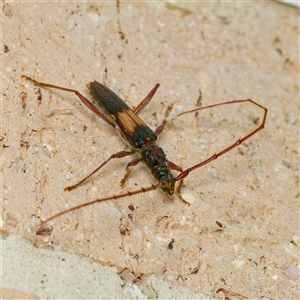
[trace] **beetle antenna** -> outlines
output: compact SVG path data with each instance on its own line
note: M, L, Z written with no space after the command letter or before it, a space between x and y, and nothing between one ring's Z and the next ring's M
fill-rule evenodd
M110 200L115 200L129 196L136 195L136 194L145 193L156 189L160 186L159 183L150 186L146 188L142 188L138 190L132 191L128 191L128 192L103 198L97 199L92 200L75 206L60 212L52 216L41 222L41 226L42 226L46 223L54 219L72 211L97 203Z

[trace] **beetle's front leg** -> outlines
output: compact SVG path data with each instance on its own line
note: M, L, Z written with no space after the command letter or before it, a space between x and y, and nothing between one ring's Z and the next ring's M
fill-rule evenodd
M138 158L134 159L127 164L126 169L126 173L123 178L120 182L120 186L123 187L128 179L129 175L130 177L131 171L132 173L131 167L135 166L143 159L141 158Z

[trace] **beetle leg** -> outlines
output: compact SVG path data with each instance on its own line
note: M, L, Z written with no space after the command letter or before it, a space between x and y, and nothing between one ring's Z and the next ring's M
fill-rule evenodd
M132 171L131 168L132 166L136 166L142 159L143 158L137 158L133 160L128 163L126 167L126 173L123 178L120 182L120 186L123 187L128 179L128 178L130 175Z
M76 184L65 188L64 190L66 191L70 191L76 188L83 183L94 174L99 170L112 159L117 158L122 158L126 156L132 155L136 152L133 150L131 151L121 151L114 154L110 156L108 160L105 161L98 167L84 178L81 180Z
M170 161L168 161L168 166L171 170L175 170L179 172L182 172L183 171L181 167Z
M183 180L184 179L180 180L178 185L176 189L176 193L181 201L185 203L186 205L190 206L190 203L185 200L181 193L181 190L183 186Z
M23 75L22 78L26 80L32 81L35 84L39 86L47 88L51 88L61 90L68 92L75 93L78 98L91 110L96 114L104 121L108 124L114 127L115 127L115 123L114 125L110 120L109 121L106 117L94 104L85 97L78 91L76 90L63 87L51 84L40 82L27 76Z
M154 87L145 98L146 99L143 99L137 107L133 109L133 110L137 116L146 106L147 106L152 99L157 90L160 85L157 83Z

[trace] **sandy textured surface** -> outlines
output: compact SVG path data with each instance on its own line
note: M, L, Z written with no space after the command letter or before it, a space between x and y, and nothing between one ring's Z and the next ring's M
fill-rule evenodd
M3 286L8 296L14 289L18 295L33 295L39 298L156 298L193 298L215 297L231 299L262 298L297 299L299 290L299 132L299 14L297 9L275 3L191 3L187 4L153 3L20 3L2 2L3 31L2 52L2 126L1 141L3 148L2 214ZM185 182L185 196L193 203L188 207L176 197L170 202L160 190L88 207L53 220L53 230L50 236L38 237L34 234L40 219L86 201L148 186L156 182L143 164L138 165L123 190L118 186L130 158L113 161L81 187L69 193L64 192L64 187L75 183L115 152L124 149L125 145L112 128L105 125L72 94L39 88L21 79L22 74L47 82L77 89L86 94L85 84L94 79L104 82L132 107L136 106L158 81L161 85L153 100L140 115L152 129L159 125L169 104L173 104L174 112L196 108L201 90L201 106L223 101L251 98L270 109L265 129L234 150L208 165L191 173ZM232 105L181 118L168 125L160 137L159 143L171 160L186 169L225 147L256 127L263 112L246 105ZM107 287L104 278L112 285L101 290L101 284ZM73 278L90 278L79 282ZM93 269L96 276L89 277Z

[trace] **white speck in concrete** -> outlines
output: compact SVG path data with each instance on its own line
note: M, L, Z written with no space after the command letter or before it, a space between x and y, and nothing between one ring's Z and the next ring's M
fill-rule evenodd
M235 260L231 263L233 263L235 267L239 269L239 268L245 264L245 260Z
M289 279L294 280L295 280L299 277L300 273L299 267L298 267L294 265L290 265L283 273L283 275Z
M73 177L73 176L70 172L66 171L63 171L61 175L62 178L68 181L72 179Z

